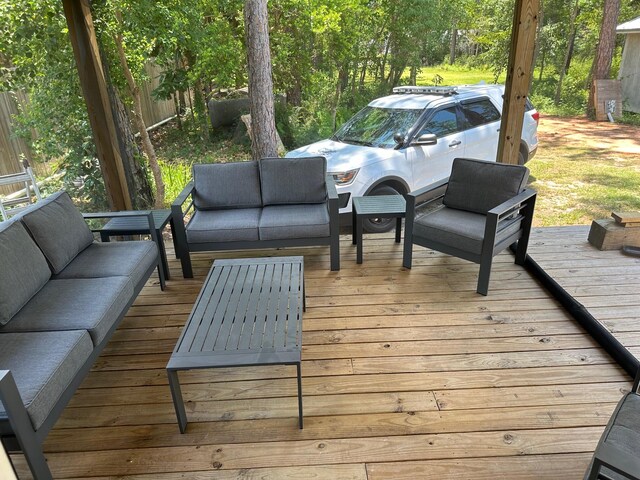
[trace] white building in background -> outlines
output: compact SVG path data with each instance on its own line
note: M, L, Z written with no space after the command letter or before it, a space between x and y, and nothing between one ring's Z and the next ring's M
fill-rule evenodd
M621 82L622 87L623 109L630 112L640 113L640 17L639 17L617 26L616 33L626 35L618 78Z

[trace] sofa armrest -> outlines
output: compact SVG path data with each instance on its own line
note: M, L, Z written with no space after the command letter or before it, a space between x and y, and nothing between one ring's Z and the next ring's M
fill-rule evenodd
M0 370L0 398L13 430L16 434L19 429L23 430L26 428L33 433L32 425L14 379L10 370Z
M184 278L189 278L193 277L191 264L189 256L189 247L187 243L184 215L194 206L192 197L194 189L194 184L191 180L172 203L171 208L171 212L175 238L174 242L177 257L181 259ZM186 210L183 210L183 206L190 196L191 200Z
M490 210L487 215L497 215L498 217L502 217L508 215L521 208L521 206L532 200L537 194L537 192L531 189L525 189L524 191Z
M193 181L190 181L172 203L172 211L176 207L182 207L185 202L192 194L194 189L194 185Z

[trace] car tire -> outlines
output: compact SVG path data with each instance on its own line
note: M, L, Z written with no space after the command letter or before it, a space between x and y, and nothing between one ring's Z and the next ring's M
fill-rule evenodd
M396 218L365 218L363 221L363 230L369 233L382 233L390 231L396 226ZM374 188L372 191L367 194L368 196L379 195L400 195L400 192L388 185L381 185Z
M525 164L525 157L522 152L523 151L519 151L518 160L518 164L522 166Z

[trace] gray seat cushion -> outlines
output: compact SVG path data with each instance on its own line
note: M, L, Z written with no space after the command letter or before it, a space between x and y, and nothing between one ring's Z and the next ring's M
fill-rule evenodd
M309 157L307 158L265 158L260 160L260 176L262 192L263 205L309 204L325 202L327 197L326 188L326 159L322 157Z
M631 394L626 396L606 439L606 443L614 445L618 449L622 450L636 458L640 458L640 395Z
M200 210L238 208L253 208L262 206L258 165L255 161L220 164L193 164L193 171L194 188L193 198L195 207Z
M95 278L117 276L125 276L130 278L134 288L148 279L148 271L158 263L158 252L157 245L151 241L123 241L121 242L107 242L103 243L95 242L79 254L67 267L53 278L59 279L80 278Z
M24 226L19 221L8 221L0 223L0 325L4 325L44 286L51 276L51 272L45 258L40 250L29 235Z
M326 204L303 204L301 205L281 205L264 207L260 221L259 231L261 240L293 239L300 238L330 237L329 215Z
M51 280L15 315L11 322L0 329L0 336L7 332L27 332L73 330L87 329L95 346L103 340L110 329L117 321L133 295L133 287L128 277L107 277L105 278L65 279Z
M259 239L258 232L258 226L262 208L248 208L246 209L206 211L196 211L186 228L187 242L194 243L224 242L245 241L256 241Z
M0 335L0 368L10 370L13 376L34 428L38 430L59 398L91 354L93 347L89 334L85 330L74 331L25 333L4 333ZM0 415L6 415L4 408L0 402Z
M48 261L53 273L59 273L83 250L93 242L94 238L82 215L76 208L66 192L57 192L28 209L19 216L23 222Z
M453 164L450 179L443 200L443 204L452 208L485 214L490 210L520 193L526 186L530 170L523 166L513 165L469 159L455 158Z
M485 215L445 207L415 219L413 235L448 245L463 251L480 254L482 250L486 219ZM521 221L517 221L496 234L496 243L505 239L519 230Z

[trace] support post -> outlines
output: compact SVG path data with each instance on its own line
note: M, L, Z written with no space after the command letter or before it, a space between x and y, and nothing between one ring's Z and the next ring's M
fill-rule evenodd
M63 0L63 5L80 80L101 168L110 205L113 210L131 210L132 207L118 141L114 120L94 29L89 0Z
M519 149L526 102L533 70L533 61L538 17L540 6L540 0L516 0L515 4L511 42L503 106L502 117L497 156L497 162L512 164L518 164Z

